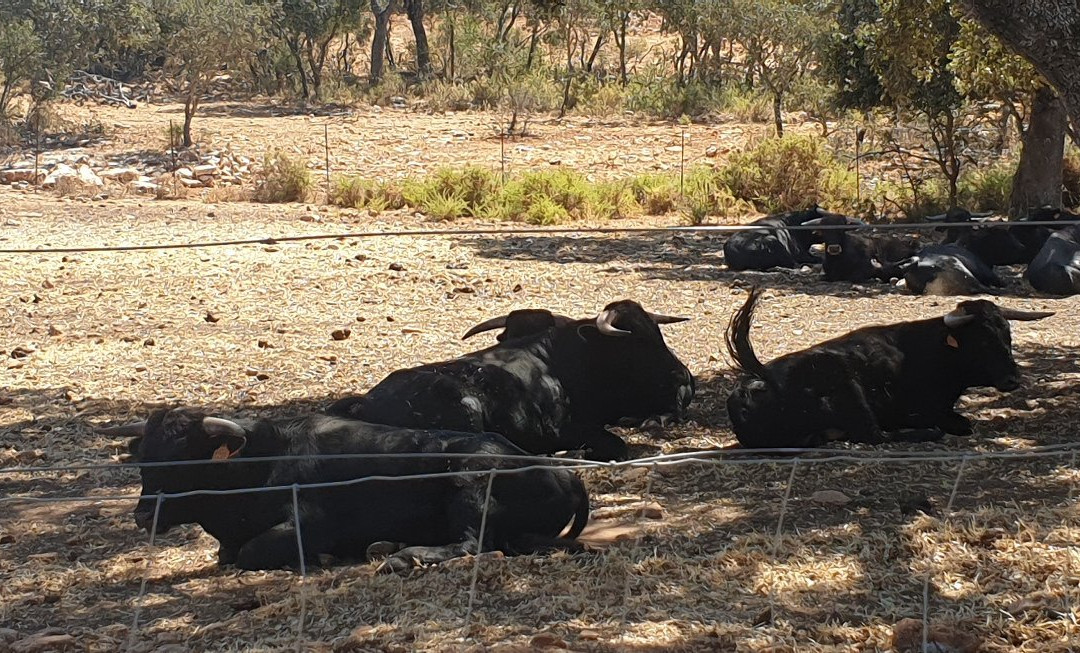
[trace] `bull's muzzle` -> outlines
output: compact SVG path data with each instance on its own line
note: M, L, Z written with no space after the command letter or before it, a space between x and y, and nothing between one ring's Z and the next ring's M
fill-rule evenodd
M832 255L840 255L842 252L842 246L838 244L831 244L826 247L827 254Z
M995 388L1004 392L1009 392L1017 389L1021 384L1020 379L1018 375L1011 375L1004 378L995 383Z

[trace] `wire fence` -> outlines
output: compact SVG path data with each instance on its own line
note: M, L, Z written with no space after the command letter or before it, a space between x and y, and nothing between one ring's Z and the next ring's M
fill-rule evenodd
M1080 224L1080 220L1040 221L1023 221L888 223L852 225L803 225L783 226L752 224L646 227L490 228L462 229L424 229L369 231L258 237L239 239L182 243L137 244L130 245L23 248L0 248L0 255L85 253L167 250L235 246L264 245L321 240L367 239L393 237L428 238L435 237L504 236L653 234L766 232L787 231L827 231L832 230L855 231L929 231L953 228L974 229L998 228L1002 229L1044 227L1062 228Z
M283 463L316 460L361 460L383 462L390 460L447 459L478 460L490 464L494 459L509 467L395 475L370 475L329 482L309 482L222 489L198 489L180 492L160 492L142 497L154 500L153 517L149 527L149 552L156 552L162 506L167 500L202 496L207 498L277 492L290 493L291 521L295 532L299 579L296 588L299 606L295 629L295 650L304 650L309 585L299 495L304 490L346 489L363 484L383 482L406 484L422 480L459 478L485 484L483 510L479 526L478 549L473 558L467 601L460 619L466 631L472 621L480 567L486 559L482 554L493 485L496 476L518 474L534 470L558 468L582 472L589 470L646 470L649 476L640 498L642 505L648 503L657 471L664 467L684 471L691 464L718 468L728 466L790 466L783 488L770 547L774 559L783 555L785 525L798 470L825 463L850 463L856 465L925 465L929 463L956 463L956 470L941 518L943 524L955 518L954 505L966 471L974 462L1006 462L1018 464L1039 459L1067 460L1068 469L1075 470L1080 442L1002 451L856 451L840 452L816 449L710 450L663 455L618 462L601 462L519 455L430 453L364 454L330 454L233 459L217 461L174 461L97 465L23 466L0 468L0 477L23 474L36 475L94 471L175 468L179 475L190 465L243 465L249 463ZM0 508L20 503L67 503L128 501L140 498L132 495L70 495L8 494L0 497ZM126 650L136 650L153 560L152 556L140 580L138 593L132 604L132 620ZM922 579L922 650L936 650L930 640L931 608L931 586L940 573L931 563ZM1061 573L1065 585L1075 585L1070 550ZM779 597L771 585L768 597L770 614L774 614ZM1069 483L1067 504L1073 505L1077 482ZM1073 598L1066 594L1066 611L1072 615Z

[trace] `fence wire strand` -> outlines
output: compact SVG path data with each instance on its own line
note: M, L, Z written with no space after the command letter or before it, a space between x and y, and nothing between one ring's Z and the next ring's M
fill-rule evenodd
M469 588L467 609L465 617L464 628L467 633L471 624L480 564L486 533L486 526L493 483L496 473L496 469L491 469L488 475L483 510L481 518L477 548L472 571L472 575Z
M782 231L826 231L830 230L861 231L883 230L908 231L940 230L952 228L968 229L1049 227L1060 228L1080 224L1080 220L1026 221L885 223L856 225L796 225L779 227L770 225L738 224L657 227L605 227L440 229L416 229L254 237L228 240L122 245L25 248L1 248L0 255L96 253L167 250L237 246L265 245L322 240L353 240L393 237L431 238L435 237L500 236L590 235L636 234L724 233Z
M934 566L932 558L928 563L927 570L923 584L922 625L922 651L929 651L928 645L929 631L929 588L934 572ZM942 516L942 527L946 526L950 519L952 510L962 476L969 458L966 456L961 458L951 492Z
M149 537L147 565L141 580L138 594L134 604L133 617L128 639L126 650L132 651L135 645L139 627L140 618L148 582L148 578L154 564L154 548L161 507L165 496L158 492L155 504L152 524Z

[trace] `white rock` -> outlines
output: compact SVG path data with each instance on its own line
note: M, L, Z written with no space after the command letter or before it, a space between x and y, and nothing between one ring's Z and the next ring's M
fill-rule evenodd
M193 172L191 168L185 167L179 167L175 172L176 175L183 178L190 178L193 176Z
M218 171L218 167L212 164L196 165L192 170L195 176L200 177L205 175L216 174Z
M42 188L50 188L54 187L58 180L65 177L77 177L78 173L74 168L63 163L58 163L49 173L42 182Z
M150 193L156 193L160 186L150 181L137 180L130 183L130 187L137 192Z
M810 498L815 503L838 506L847 504L851 501L850 497L841 492L834 490L820 490L813 493Z
M30 182L34 180L34 170L32 167L28 168L19 167L21 168L13 168L0 171L0 183L9 184L20 182ZM39 169L38 174L40 178L43 174Z
M78 167L78 176L79 180L88 185L103 186L104 184L103 180L91 169L89 165L83 164Z
M200 187L204 184L199 180L188 177L178 177L180 184L188 188Z

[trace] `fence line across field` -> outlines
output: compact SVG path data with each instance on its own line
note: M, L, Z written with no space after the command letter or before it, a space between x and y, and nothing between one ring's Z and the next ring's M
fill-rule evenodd
M718 466L808 464L846 462L861 464L904 464L966 461L1035 459L1069 455L1074 458L1080 447L1080 442L1061 445L1050 445L1025 451L916 453L905 455L875 455L857 456L844 454L818 457L804 457L794 456L739 459L735 458L711 457L709 451L674 454L617 462L606 462L542 458L525 456L520 459L541 462L509 468L492 468L399 475L371 475L346 480L223 489L202 489L160 494L164 499L185 498L195 496L218 496L289 491L295 488L302 490L346 487L373 481L403 481L424 479L483 476L489 474L504 475L555 468L571 470L638 468L652 469L690 464L708 464ZM54 496L0 495L0 504L21 502L36 503L89 502L129 500L140 498L132 495ZM142 464L148 466L226 465L241 462L268 462L271 457L220 461L172 461ZM273 460L298 460L305 459L338 460L346 458L393 458L405 455L361 454L328 454L319 456L281 456ZM34 467L30 468L5 468L4 473L56 473L73 467ZM501 456L484 454L457 454L457 458L490 460ZM108 469L139 468L139 463L95 467L99 470ZM449 454L412 454L408 457L446 459ZM759 453L768 450L744 450L748 452ZM513 461L514 456L502 456Z
M1026 451L975 452L870 452L866 455L839 454L803 458L792 453L822 452L814 449L769 450L789 454L782 458L755 458L723 457L733 453L760 454L765 450L727 450L715 452L690 452L612 463L542 459L545 464L534 464L506 469L495 468L394 476L379 475L341 481L218 490L199 490L151 495L155 503L149 543L150 556L133 605L133 616L126 649L133 650L137 644L141 614L153 564L161 508L164 500L202 495L215 496L271 492L290 492L296 538L300 577L297 584L298 606L296 633L296 650L303 650L309 586L303 546L302 523L299 507L299 491L306 489L321 489L352 486L360 483L456 477L487 477L486 490L476 554L474 558L463 621L465 633L471 625L483 548L483 539L490 503L492 482L497 475L521 473L532 470L550 468L555 461L563 468L573 470L616 468L641 468L655 470L662 466L677 466L702 463L716 465L792 465L784 487L772 543L773 554L778 556L783 545L783 527L797 470L802 465L836 462L850 462L860 464L905 464L927 462L959 462L943 519L948 520L958 492L963 472L970 462L985 460L1016 460L1068 456L1070 466L1075 466L1080 443L1036 447ZM125 501L142 498L129 495L57 497L9 496L0 496L0 504L19 502L39 503ZM930 608L929 587L935 573L931 565L924 576L922 589L923 647L927 651ZM0 473L37 473L64 470L109 469L138 467L138 464L105 466L65 466L54 468L5 468ZM402 457L448 458L448 454L374 455L288 456L274 459L396 458ZM461 456L488 460L500 458L536 461L536 456L467 455ZM185 463L212 464L231 464L240 461L180 461ZM646 501L651 491L651 475L641 500ZM770 607L776 603L775 591L770 589ZM1075 484L1070 484L1070 502L1075 495ZM1070 563L1064 573L1072 573ZM266 463L269 459L254 459Z
M560 235L673 234L702 232L735 233L749 231L823 231L827 230L866 231L880 230L915 231L961 228L969 229L1047 227L1061 228L1080 224L1080 220L1041 221L935 222L863 224L857 225L803 225L781 226L746 224L652 227L580 227L534 228L420 229L351 232L237 239L230 240L105 246L84 246L29 248L0 248L0 255L95 253L165 250L235 246L265 245L322 240L368 239L386 237L408 237L529 236Z
M375 453L305 453L233 459L219 461L189 460L73 465L0 467L0 475L29 474L57 474L135 470L145 467L185 467L195 465L244 464L295 461L387 460L492 460L530 464L529 468L557 467L572 470L594 470L608 468L667 466L686 462L743 465L763 464L767 465L799 462L830 463L837 462L874 463L954 462L961 460L997 460L1043 458L1070 453L1080 452L1080 441L1074 443L1041 446L1018 451L848 451L834 453L826 449L804 448L744 449L707 449L677 453L667 453L617 462L592 461L512 453L419 452ZM0 503L7 499L0 495Z

